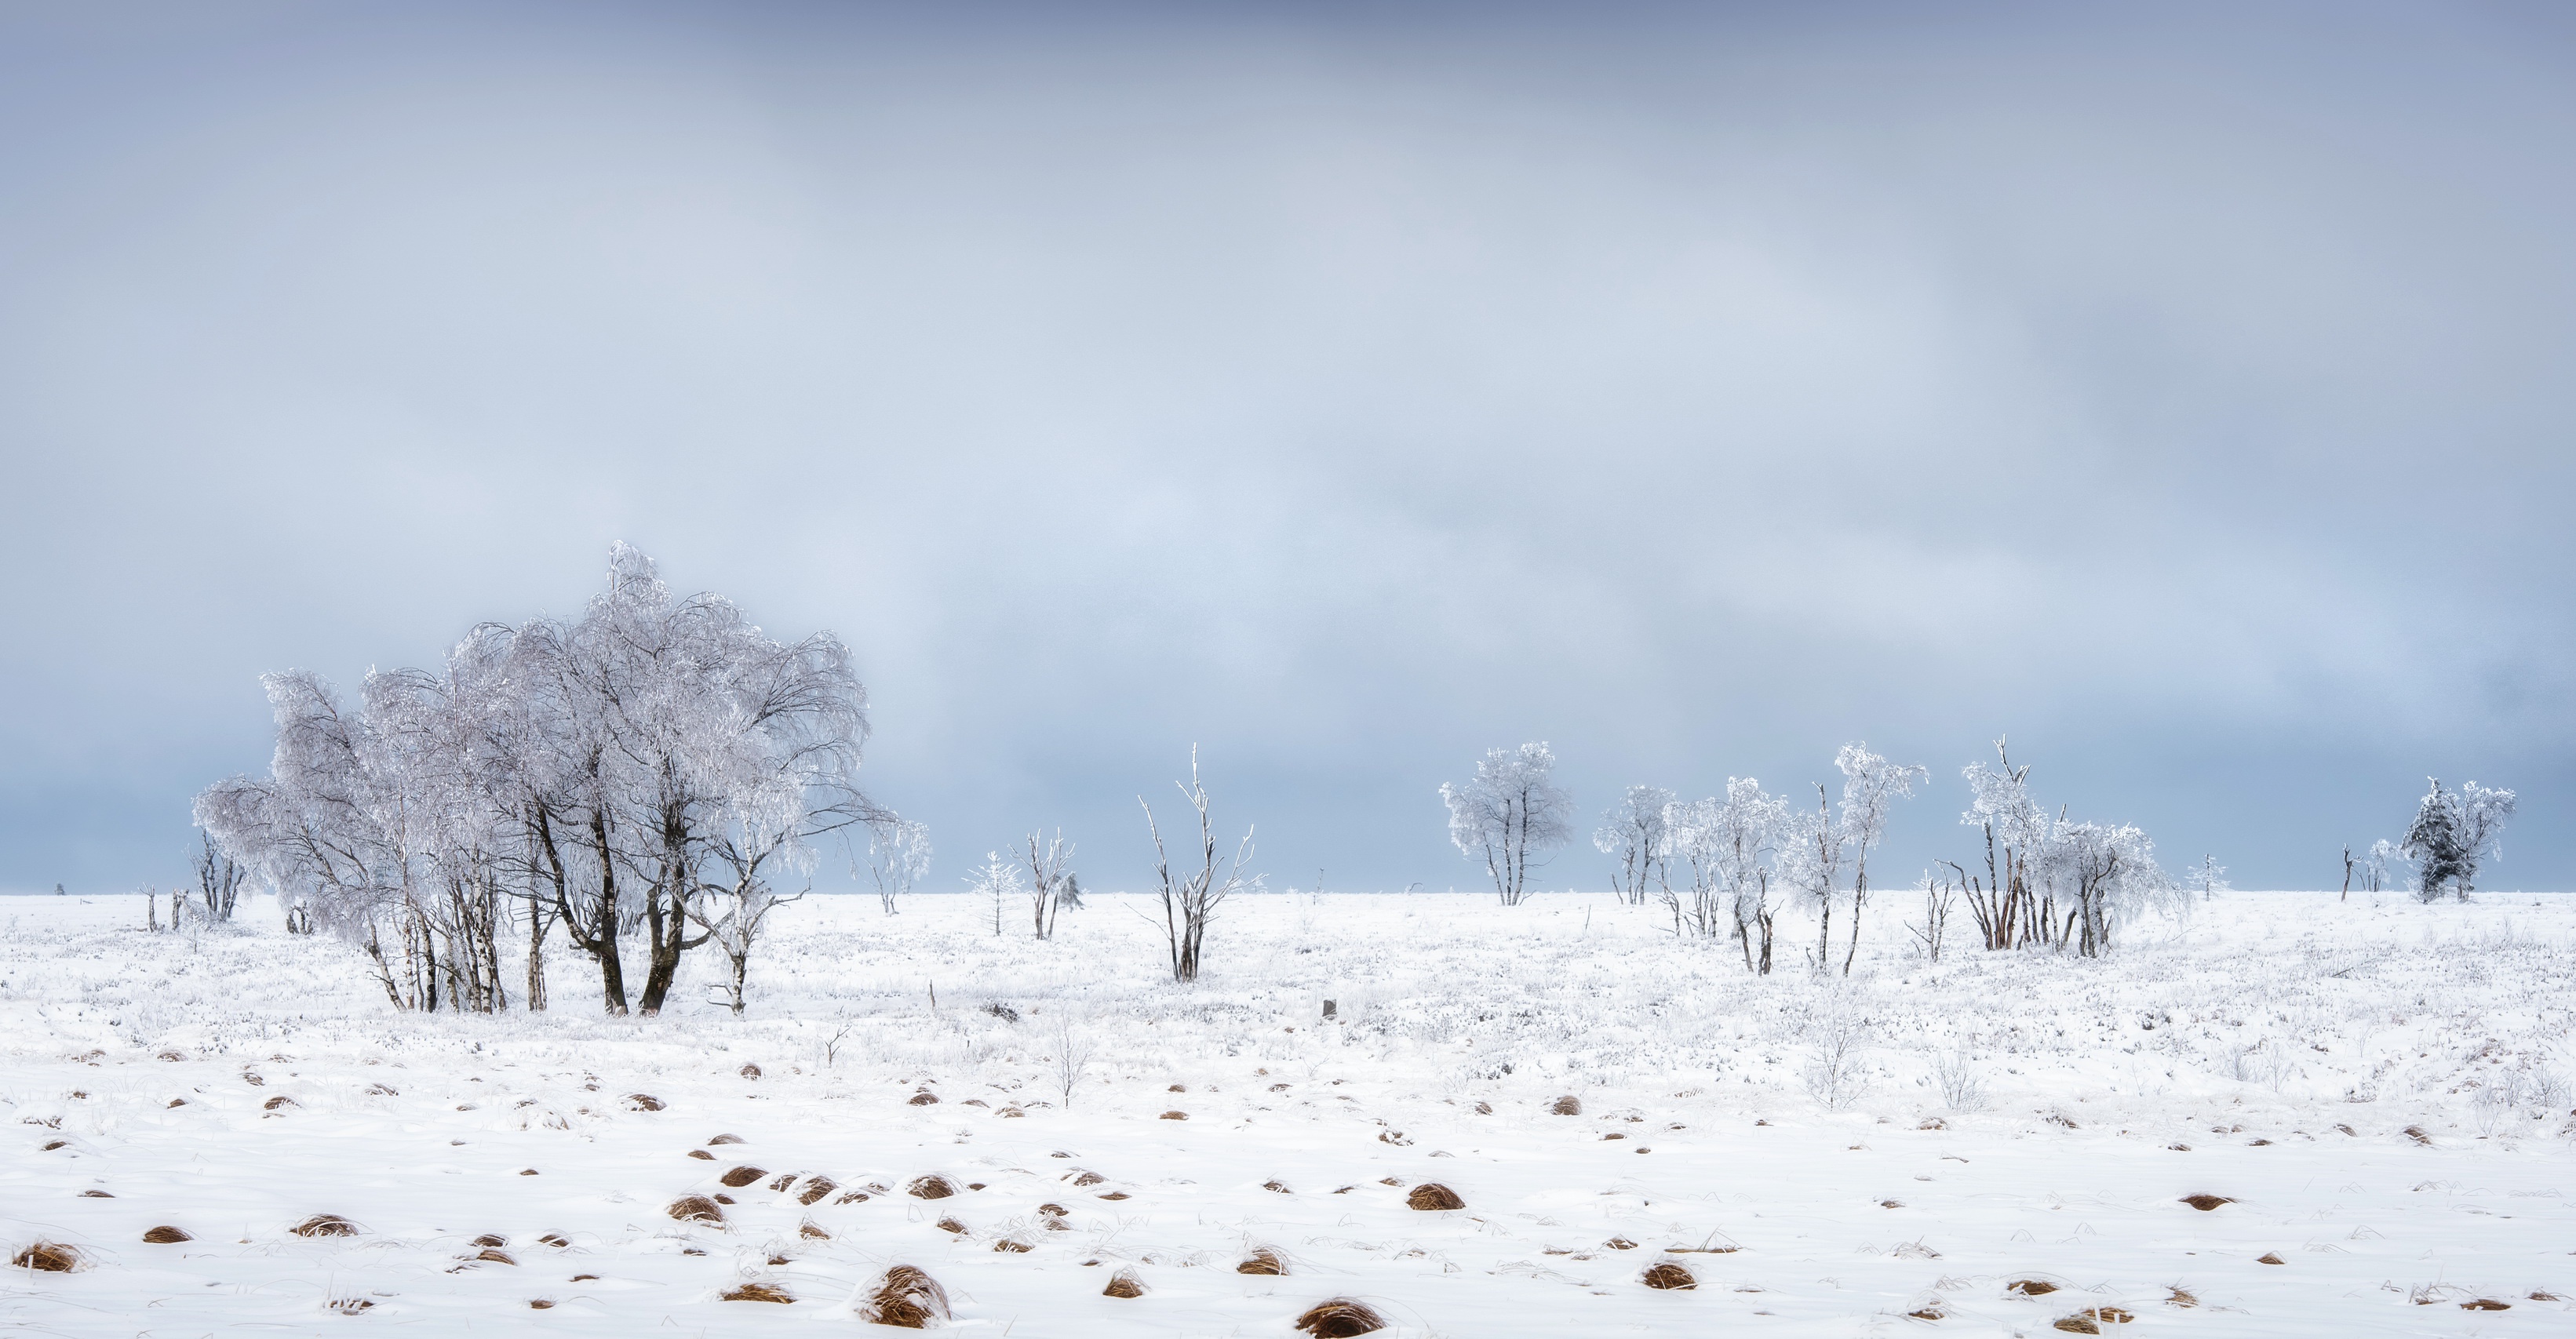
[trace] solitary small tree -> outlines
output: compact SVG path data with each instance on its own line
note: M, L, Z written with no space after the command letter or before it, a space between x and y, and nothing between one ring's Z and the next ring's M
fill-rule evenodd
M216 845L210 834L201 834L201 844L196 856L196 872L205 919L216 922L228 922L233 916L245 871L231 856Z
M2205 855L2204 860L2189 873L2190 884L2202 893L2204 901L2212 900L2218 891L2233 891L2223 878L2227 868L2216 863L2213 856Z
M1463 857L1484 860L1504 906L1516 906L1527 896L1527 872L1539 854L1563 846L1573 835L1571 795L1550 781L1555 758L1544 741L1526 743L1518 749L1492 749L1477 763L1475 777L1465 784L1443 784L1440 792L1450 811L1450 836Z
M2481 861L2501 858L2501 835L2506 823L2515 812L2517 797L2512 790L2484 787L2472 781L2463 784L2458 795L2463 866L2457 877L2457 896L2466 901Z
M1074 848L1062 839L1059 831L1058 837L1042 842L1041 834L1031 832L1026 839L1026 862L1030 877L1029 889L1033 904L1034 938L1051 939L1060 898L1072 876L1065 868Z
M1199 860L1176 876L1150 806L1139 796L1147 817L1156 853L1162 920L1174 980L1182 984L1196 981L1202 966L1206 932L1217 909L1235 892L1259 889L1261 876L1247 874L1243 868L1253 851L1253 831L1249 827L1231 860L1218 857L1206 790L1201 780L1194 746L1190 782L1181 790L1196 812L1201 832Z

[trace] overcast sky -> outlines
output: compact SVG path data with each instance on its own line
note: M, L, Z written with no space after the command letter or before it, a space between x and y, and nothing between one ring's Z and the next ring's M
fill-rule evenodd
M1061 825L1091 886L1135 883L1150 860L1135 796L1166 796L1198 744L1223 826L1255 823L1273 886L1472 888L1435 793L1487 747L1547 739L1587 816L1635 781L1706 795L1740 774L1810 796L1847 740L1933 769L1872 868L1879 883L1971 851L1958 772L2006 734L2045 803L2148 828L2171 867L2214 853L2240 887L2333 886L2343 844L2400 835L2428 774L2518 788L2524 805L2485 887L2576 886L2576 602L2570 592L2576 366L2576 26L2546 5L1862 6L307 5L9 6L0 36L0 887L112 891L183 876L193 792L269 757L263 671L429 664L474 621L578 612L621 538L785 636L829 628L852 644L873 695L872 792L932 826L944 889L983 851ZM1536 881L1600 887L1609 861L1579 844Z

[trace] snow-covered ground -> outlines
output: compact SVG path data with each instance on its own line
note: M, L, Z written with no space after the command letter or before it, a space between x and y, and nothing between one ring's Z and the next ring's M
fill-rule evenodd
M139 899L12 898L0 903L0 1094L12 1152L0 1170L0 1230L12 1255L42 1238L78 1248L74 1273L6 1272L0 1324L42 1335L456 1332L727 1335L854 1327L851 1295L895 1261L926 1269L953 1297L952 1329L997 1335L1285 1335L1310 1304L1347 1294L1385 1313L1389 1335L2048 1333L2064 1317L2116 1307L2105 1334L2314 1335L2576 1334L2576 1236L2566 1062L2576 898L2491 894L2468 906L2241 892L2137 931L2105 962L1957 949L1936 968L1904 949L1899 910L1880 907L1852 980L1819 980L1794 963L1755 979L1727 945L1675 940L1658 910L1557 893L1510 911L1469 896L1258 896L1224 908L1206 981L1174 987L1139 905L1097 895L1046 944L962 898L808 900L781 914L745 1019L695 1001L660 1019L601 1019L582 959L557 956L548 1014L399 1016L342 945L284 936L263 900L231 931L146 935ZM723 1225L673 1220L676 1199L727 1193ZM1680 1263L1698 1286L1658 1291L1640 1279L1657 1262ZM1409 1209L1423 1182L1452 1188L1462 1210ZM355 1236L293 1236L317 1213L350 1219ZM720 1298L755 1280L795 1298L788 1306ZM1091 1051L1067 1103L1058 1057ZM960 1187L935 1201L904 1193L927 1174ZM1236 1272L1261 1247L1285 1275ZM1143 1296L1103 1295L1124 1270ZM147 1245L162 1224L194 1239Z

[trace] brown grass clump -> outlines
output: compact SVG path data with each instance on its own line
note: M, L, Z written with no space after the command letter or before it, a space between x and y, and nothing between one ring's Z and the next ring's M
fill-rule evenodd
M83 1263L82 1253L74 1246L44 1240L40 1240L15 1254L10 1263L16 1267L42 1272L72 1272Z
M281 1094L272 1097L263 1103L263 1109L272 1111L298 1105L291 1097Z
M1440 1184L1433 1182L1425 1182L1413 1188L1407 1197L1407 1203L1410 1208L1421 1211L1442 1211L1464 1209L1464 1202L1455 1192Z
M769 1189L775 1192L784 1192L790 1188L798 1178L795 1173L790 1173L781 1175L769 1184Z
M797 1196L798 1201L804 1205L810 1206L818 1202L838 1188L837 1184L826 1176L816 1175L809 1178L805 1187Z
M93 1188L80 1192L78 1197L95 1198L116 1198L112 1193Z
M687 1156L693 1159L715 1161L715 1155L701 1148L702 1149L693 1149L688 1152Z
M2076 1334L2099 1335L2101 1330L2098 1324L2086 1314L2079 1313L2054 1320L2052 1327L2057 1330Z
M2499 1300L2481 1298L2459 1304L2462 1309L2481 1311L2500 1311L2510 1309L2510 1304Z
M1005 1237L995 1242L993 1250L998 1253L1027 1253L1033 1251L1034 1244L1014 1237Z
M1131 1197L1125 1192L1113 1190L1097 1197L1101 1199L1111 1201L1122 1201Z
M502 1247L507 1245L506 1238L498 1234L484 1234L473 1239L470 1244L479 1247Z
M2269 1253L2257 1258L2257 1263L2273 1265L2283 1265L2287 1263L2275 1253Z
M707 1141L709 1146L715 1146L741 1144L746 1142L742 1137L728 1133L721 1133Z
M943 1176L933 1173L918 1177L906 1187L906 1193L914 1197L929 1200L951 1197L957 1193L957 1187Z
M344 1315L357 1315L373 1308L375 1304L372 1300L364 1298L336 1298L325 1302L326 1309Z
M40 1151L49 1152L68 1147L68 1141L57 1139L41 1144Z
M505 1252L498 1249L486 1248L473 1257L474 1261L496 1263L515 1266L517 1261Z
M721 1183L730 1188L738 1188L751 1184L767 1174L765 1169L746 1164L737 1166L729 1170L719 1178Z
M552 1309L556 1304L552 1299L538 1298L529 1300L528 1306L532 1309L537 1310Z
M2536 1290L2528 1295L2528 1300L2541 1301L2562 1301L2567 1299L2559 1295L2543 1290Z
M722 1208L714 1201L705 1196L691 1194L673 1202L667 1207L667 1214L677 1221L695 1221L722 1224L726 1221Z
M2200 1304L2196 1295L2178 1286L2173 1286L2168 1289L2169 1294L2166 1300L2168 1304L2180 1308L2195 1308Z
M1102 1183L1107 1179L1097 1173L1086 1170L1078 1170L1073 1178L1073 1184L1079 1188Z
M569 1247L572 1243L559 1233L548 1233L543 1235L538 1239L541 1244L559 1248Z
M1264 1183L1262 1188L1273 1193L1290 1194L1294 1192L1280 1181L1274 1179Z
M193 1240L192 1235L175 1226L161 1225L149 1229L141 1236L143 1241L150 1244L175 1244Z
M2023 1279L2007 1283L2005 1291L2028 1297L2042 1296L2059 1290L2059 1285L2044 1280L2034 1279Z
M871 1196L864 1190L852 1190L843 1194L833 1201L836 1206L867 1201Z
M795 1299L783 1290L773 1285L756 1282L747 1282L721 1294L721 1300L775 1303L783 1304L792 1303Z
M2203 1193L2185 1196L2179 1201L2201 1211L2213 1211L2223 1205L2235 1202L2233 1198Z
M712 1196L715 1202L721 1205L732 1205L738 1202L731 1196L720 1192Z
M1660 1261L1645 1270L1640 1278L1646 1287L1662 1290L1687 1290L1696 1288L1697 1281L1687 1268L1674 1261Z
M1382 1316L1364 1303L1352 1298L1336 1297L1319 1303L1298 1317L1294 1323L1295 1328L1317 1339L1351 1339L1383 1329L1386 1324Z
M762 1077L762 1070L756 1063L745 1063L738 1072L742 1078L756 1080Z
M2411 1125L2404 1129L2403 1133L2419 1144L2429 1146L2432 1142L2431 1136L2421 1126Z
M908 1100L907 1105L922 1106L937 1104L942 1100L926 1089L918 1092Z
M1246 1275L1283 1276L1288 1273L1284 1261L1274 1250L1265 1246L1254 1249L1248 1258L1236 1265L1236 1273Z
M1139 1278L1130 1271L1121 1268L1103 1289L1103 1296L1126 1299L1142 1297L1146 1290Z
M900 1264L890 1267L868 1292L858 1308L863 1319L877 1325L918 1329L927 1328L931 1323L948 1319L950 1311L947 1293L934 1279L915 1267Z
M1166 1110L1157 1119L1168 1120L1185 1121L1189 1119L1187 1113L1177 1110Z
M1602 1244L1605 1248L1613 1250L1627 1250L1636 1249L1638 1244L1631 1240L1621 1237L1615 1236Z
M2056 1323L2057 1328L2064 1329L2066 1320L2076 1320L2089 1321L2097 1326L2103 1324L2124 1324L2135 1320L2134 1314L2115 1305L2094 1308L2089 1308ZM2076 1332L2095 1333L2101 1332L2097 1329Z
M359 1230L356 1225L341 1216L326 1213L316 1215L290 1229L293 1234L309 1238L334 1237L349 1237L358 1235Z
M663 1101L651 1095L642 1093L634 1093L626 1096L624 1100L633 1110L648 1112L664 1110L666 1105Z
M958 1235L965 1235L968 1230L967 1226L954 1217L945 1217L936 1224L939 1229Z
M799 1230L800 1236L810 1239L829 1240L832 1235L825 1229L808 1219L802 1222Z
M1051 1202L1047 1202L1037 1206L1035 1212L1041 1215L1056 1217L1062 1216L1070 1212L1065 1206Z
M1582 1113L1582 1105L1577 1097L1569 1094L1561 1097L1554 1102L1550 1108L1552 1114L1563 1116L1576 1116Z

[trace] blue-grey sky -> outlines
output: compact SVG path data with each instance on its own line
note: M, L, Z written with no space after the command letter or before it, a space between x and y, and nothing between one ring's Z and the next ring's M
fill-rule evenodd
M1969 850L1958 769L2007 733L2047 802L2148 828L2174 866L2213 852L2240 886L2331 885L2341 844L2400 834L2427 773L2519 788L2524 805L2489 887L2576 885L2570 422L2576 415L2576 31L2556 8L2466 4L1831 6L344 5L9 6L0 35L0 887L112 890L181 875L194 790L268 759L261 671L426 664L473 621L577 611L621 538L786 635L828 627L853 644L875 699L871 789L934 828L937 888L1031 827L1064 828L1095 886L1136 881L1149 856L1137 810L1201 750L1223 825L1256 824L1274 885L1474 887L1435 794L1485 747L1548 739L1587 814L1635 780L1706 795L1734 774L1801 789L1852 739L1934 771L1877 861L1884 882ZM1547 886L1602 884L1608 862L1578 846L1538 875Z

